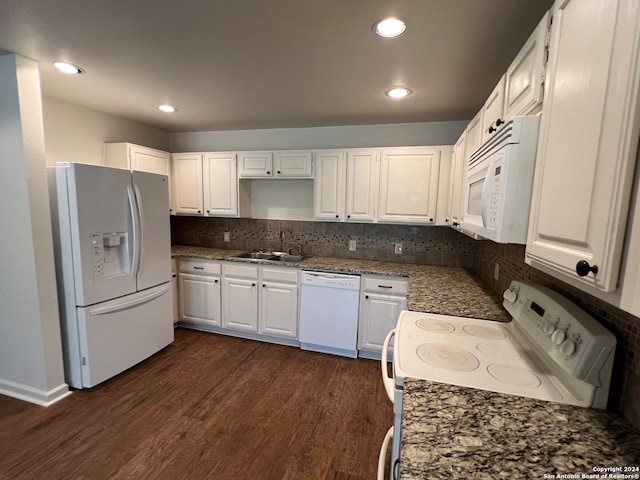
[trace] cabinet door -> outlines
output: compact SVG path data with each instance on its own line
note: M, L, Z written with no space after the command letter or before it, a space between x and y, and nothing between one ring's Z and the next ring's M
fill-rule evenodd
M360 309L360 328L358 344L358 349L377 352L381 352L384 341L387 335L396 325L400 312L407 308L407 300L405 297L363 292L361 296Z
M496 129L504 123L504 111L505 76L504 74L487 99L483 108L482 119L482 133L481 142L485 143L492 134L495 133Z
M203 164L204 194L204 206L205 216L223 216L238 217L238 183L235 153L210 153L204 155Z
M548 11L506 71L506 78L504 100L504 115L506 122L514 116L527 115L534 112L543 100L544 67L546 62L546 40L548 32L550 15Z
M640 2L628 0L558 0L554 6L548 77L542 117L525 262L563 279L570 279L583 286L590 286L603 291L613 291L616 287L638 141L638 106L640 22ZM578 266L583 261L596 270L589 271ZM587 276L578 276L578 269Z
M453 160L451 170L450 205L449 225L453 227L459 227L462 218L463 208L463 194L467 162L465 153L466 139L464 131L463 133L455 144Z
M264 334L289 338L297 338L298 334L298 284L291 284L279 283L268 281L263 281L260 291L260 312L259 333Z
M468 161L471 156L482 144L482 127L483 113L484 109L481 109L475 117L470 122L467 127L465 136L466 140L465 158L464 160L468 165Z
M178 276L177 271L176 260L172 258L172 274L171 287L172 291L173 311L173 318L174 324L180 320L180 311L179 306L180 304L179 299L179 295Z
M170 153L136 145L129 145L129 153L131 169L141 171L166 175L170 175Z
M203 209L202 170L202 155L198 154L174 154L172 157L172 180L173 184L172 195L172 207L173 213L182 214L202 215Z
M239 170L239 176L243 178L249 178L272 177L273 173L273 152L257 152L242 152L238 154Z
M379 179L379 153L375 151L353 151L347 152L346 169L346 220L357 222L370 222L374 221Z
M244 331L257 332L258 314L258 295L257 280L250 280L231 277L223 277L222 325L226 328Z
M312 178L312 153L309 151L299 152L293 151L291 152L275 152L274 165L275 177L280 178Z
M315 157L314 198L314 218L318 220L342 221L344 217L345 175L344 151L327 151L325 152L316 152Z
M185 274L179 273L180 319L183 320L191 320L215 326L221 326L221 298L220 281L219 277Z
M435 223L439 176L440 160L440 148L430 148L408 149L383 150L381 158L379 221L394 223L414 223L431 224Z

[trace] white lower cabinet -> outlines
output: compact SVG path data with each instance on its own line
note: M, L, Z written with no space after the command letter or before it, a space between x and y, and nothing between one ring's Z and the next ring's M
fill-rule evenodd
M259 314L258 330L260 334L296 339L298 335L298 309L299 287L299 271L286 268L272 268L262 267L261 272L260 307Z
M407 309L408 280L401 278L369 276L363 276L361 282L358 349L360 357L373 358L380 358L383 343L387 335L396 325L400 312Z
M222 307L222 326L229 329L239 330L257 333L258 315L258 267L241 265L223 265L223 281L222 290L223 294Z
M173 310L173 318L174 324L180 320L180 314L179 307L180 303L179 298L178 272L177 260L173 257L171 263L172 271L171 288L172 292Z
M205 326L221 326L221 318L220 264L206 260L192 259L186 259L179 262L178 286L179 296L179 317L181 321L186 321Z

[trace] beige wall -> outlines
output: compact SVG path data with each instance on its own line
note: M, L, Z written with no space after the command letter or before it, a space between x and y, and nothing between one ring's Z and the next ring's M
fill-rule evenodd
M100 164L102 159L103 144L110 142L128 142L167 151L169 147L169 133L155 128L146 126L139 123L72 104L68 102L51 97L43 96L43 112L47 165L52 165L58 162L68 162Z

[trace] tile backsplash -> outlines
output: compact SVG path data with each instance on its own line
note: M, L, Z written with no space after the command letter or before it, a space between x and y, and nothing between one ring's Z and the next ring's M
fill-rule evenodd
M513 279L535 282L546 286L565 296L588 312L613 333L617 339L616 354L610 391L609 408L622 411L627 418L640 428L640 403L637 399L640 395L640 319L560 281L527 265L524 261L525 247L521 245L502 245L487 241L479 241L475 253L474 271L498 293L502 293ZM499 275L496 281L493 276L495 263L499 263Z
M277 250L279 246L279 232L283 232L282 250L300 245L305 255L363 259L448 266L473 267L476 244L473 240L447 227L321 222L253 219L237 219L186 217L171 217L172 235L172 244L243 250ZM394 243L403 243L403 254L394 253ZM349 240L356 240L356 251L349 251ZM224 232L230 232L230 242L224 242Z

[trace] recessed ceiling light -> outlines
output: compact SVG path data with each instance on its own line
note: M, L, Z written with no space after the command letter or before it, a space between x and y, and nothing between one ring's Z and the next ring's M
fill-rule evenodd
M397 99L403 98L408 96L411 95L412 91L410 89L402 87L397 87L389 90L385 92L386 95L392 98Z
M396 37L401 35L405 32L407 27L405 22L399 19L392 17L390 17L385 19L381 20L374 24L373 29L376 34L382 37L387 38L391 38Z
M168 113L173 113L177 111L178 110L174 107L170 105L161 105L157 108L163 112Z
M82 69L72 64L71 64L64 62L55 62L54 65L58 70L64 73L69 74L77 74L82 73Z

